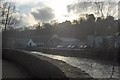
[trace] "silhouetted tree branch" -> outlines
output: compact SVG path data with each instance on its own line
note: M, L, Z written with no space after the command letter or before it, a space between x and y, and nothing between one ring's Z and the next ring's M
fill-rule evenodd
M4 32L5 31L12 26L13 27L14 27L18 20L18 17L15 17L15 16L17 12L15 7L12 3L8 2L2 2L1 6L2 4L1 11L2 15L1 13L2 22L1 22L4 27L3 28Z

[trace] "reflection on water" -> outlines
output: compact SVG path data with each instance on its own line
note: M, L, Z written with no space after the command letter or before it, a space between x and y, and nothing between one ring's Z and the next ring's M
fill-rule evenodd
M71 65L81 69L82 70L83 70L87 73L89 73L92 77L97 78L109 78L111 74L112 66L110 65L108 65L97 63L94 61L81 58L71 57L67 57L56 55L48 54L44 54L40 52L30 52L36 54L37 54L48 57L54 59L61 60ZM118 71L119 67L117 66L115 66L114 75L113 76L114 78L118 78L119 77L118 74L119 72Z

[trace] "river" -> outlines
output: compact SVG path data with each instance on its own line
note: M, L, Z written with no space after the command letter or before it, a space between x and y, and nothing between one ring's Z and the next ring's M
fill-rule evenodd
M46 54L45 54L41 52L30 51L32 52L30 53L37 54L48 57L53 59L60 60L61 60L67 63L80 69L83 70L94 78L110 78L111 74L112 74L112 67L114 66L110 65L99 63L95 61L82 58L72 57L67 57L58 55ZM114 78L119 78L120 74L119 76L119 66L115 66L113 77Z

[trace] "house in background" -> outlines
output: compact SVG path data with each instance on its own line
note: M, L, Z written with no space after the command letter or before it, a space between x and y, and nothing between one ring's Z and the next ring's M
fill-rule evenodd
M56 35L55 35L50 39L48 40L47 45L47 46L57 48L76 48L86 45L82 42L79 41L81 40L74 38L69 38L59 37Z
M63 42L57 35L54 35L53 37L48 40L46 44L48 48L49 47L55 47L59 45Z
M46 43L50 38L50 36L44 35L42 36L28 37L22 38L18 38L14 39L14 43L15 47L22 48L31 47L29 46L34 47L32 46L36 47L34 46L39 47L44 47Z
M34 41L30 38L26 45L29 47L33 47L37 46L37 44L33 42Z
M76 48L80 46L81 46L80 41L79 39L73 38L59 38L63 41L61 42L63 43L59 44L65 48L75 48L76 46Z
M42 35L41 36L37 36L29 38L19 38L18 40L18 38L13 41L15 47L23 47L21 48L30 47L36 47L34 46L38 47L42 47L57 48L85 48L87 45L87 48L91 47L92 48L99 48L97 49L102 48L112 48L119 47L120 45L120 35L117 36L115 41L115 36L100 36L96 35L98 36L91 35L87 36L86 40L79 39L75 38L60 37L56 35L53 36L51 35L52 36Z
M90 35L88 37L87 35L87 40L86 41L87 45L93 48L101 49L102 48L109 48L107 49L115 48L115 45L117 47L119 43L120 39L119 35L116 39L116 43L115 41L115 37L112 35L100 36L96 35L98 36Z
M32 37L32 40L35 41L33 42L37 44L37 47L46 47L47 45L48 40L52 37L51 36L43 35L39 36Z

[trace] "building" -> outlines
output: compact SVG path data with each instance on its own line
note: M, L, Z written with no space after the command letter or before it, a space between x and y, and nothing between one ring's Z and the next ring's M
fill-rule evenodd
M29 47L33 47L37 46L37 44L33 42L34 41L30 38L26 45Z
M110 48L108 49L113 48L115 48L115 45L117 48L118 45L116 44L120 44L119 43L120 38L118 36L116 39L116 43L115 41L115 37L111 35L109 36L97 36L89 35L88 37L87 35L87 40L86 41L87 45L93 48L100 48L98 49L103 48Z
M79 41L81 40L74 38L69 38L59 37L56 35L55 35L49 40L48 40L47 44L49 47L60 48L76 48L86 45L82 42Z
M62 43L63 41L56 35L55 35L47 41L47 46L50 47L56 47Z
M65 48L72 48L82 46L80 44L80 40L79 40L75 38L59 38L63 41L61 42L63 43L59 44ZM81 43L82 43L82 42L81 41Z
M50 36L43 35L45 36L38 36L32 37L20 38L14 39L14 43L15 47L19 47L17 48L21 47L19 48L23 47L22 48L28 47L32 46L31 47L35 46L33 47L37 46L35 47L44 47L49 39L50 39Z

